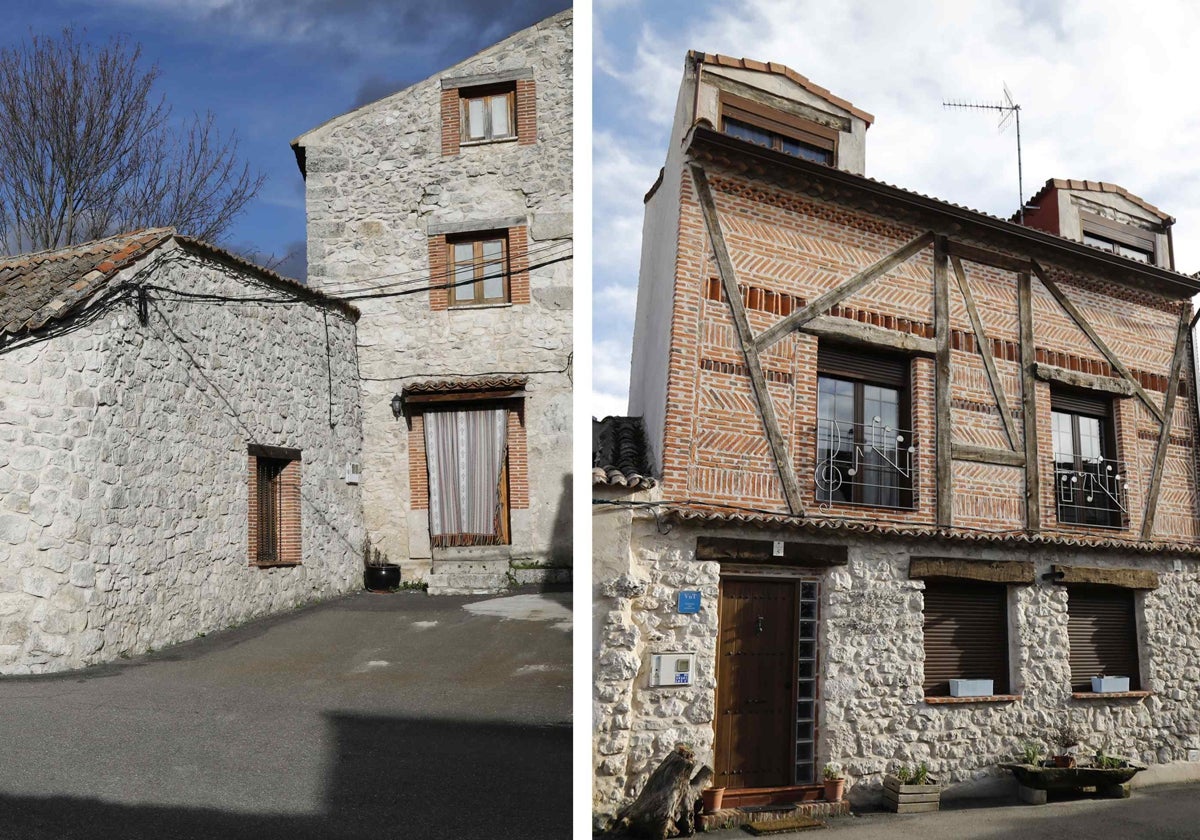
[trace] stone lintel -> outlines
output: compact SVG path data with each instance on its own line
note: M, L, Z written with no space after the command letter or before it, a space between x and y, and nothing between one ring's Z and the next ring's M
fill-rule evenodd
M480 231L497 230L526 225L526 216L510 216L509 217L451 222L430 222L427 226L427 235L431 236L448 234L471 233Z
M1086 584L1112 586L1140 590L1151 590L1159 587L1159 578L1156 572L1146 569L1114 568L1096 568L1056 565L1051 566L1053 583L1062 585L1077 584Z
M823 315L814 318L799 328L803 332L819 337L844 341L875 349L894 350L918 355L933 356L937 347L934 340L833 316Z
M914 579L955 579L1008 584L1029 585L1035 582L1034 567L1032 561L991 561L957 558L912 557L910 561L909 578Z
M534 72L532 67L524 67L497 71L492 73L447 77L440 79L441 89L446 90L487 85L534 78Z
M1095 375L1037 362L1034 367L1035 376L1044 381L1061 383L1070 386L1108 393L1123 397L1133 397L1136 390L1133 384L1125 379Z
M715 537L697 537L696 560L730 562L758 562L784 566L811 567L824 567L846 565L848 561L847 547L815 543ZM782 546L782 554L775 554L776 542Z

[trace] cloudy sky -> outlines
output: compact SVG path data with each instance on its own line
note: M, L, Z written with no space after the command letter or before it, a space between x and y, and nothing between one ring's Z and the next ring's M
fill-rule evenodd
M141 44L147 66L157 62L161 71L158 88L180 117L212 110L222 131L237 131L244 157L268 179L258 198L235 224L227 245L265 255L295 255L281 269L293 276L303 276L304 207L303 182L288 143L296 136L343 112L414 83L571 4L569 0L437 0L81 0L2 0L4 23L0 46L13 47L32 34L55 35L67 25L86 31L87 41L101 46L117 33Z
M893 184L1007 218L1017 207L1016 139L1012 129L1000 134L994 113L943 109L943 99L999 100L1006 82L1021 110L1022 151L1026 200L1050 177L1102 180L1119 184L1174 216L1176 266L1185 273L1200 271L1200 104L1192 89L1200 66L1195 47L1200 8L1188 3L1156 2L1133 14L1128 4L1098 0L1066 2L902 2L779 0L723 2L659 3L652 0L596 0L594 39L594 312L593 415L625 413L642 214L641 200L663 162L674 103L687 49L782 62L877 117L867 136L867 175Z

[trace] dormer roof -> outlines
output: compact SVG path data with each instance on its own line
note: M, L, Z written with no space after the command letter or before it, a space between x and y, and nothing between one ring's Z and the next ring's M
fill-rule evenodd
M1052 178L1047 180L1041 189L1029 199L1029 204L1036 205L1041 198L1051 189L1099 192L1116 194L1126 199L1157 218L1166 225L1174 224L1175 219L1147 201L1118 185L1099 181Z

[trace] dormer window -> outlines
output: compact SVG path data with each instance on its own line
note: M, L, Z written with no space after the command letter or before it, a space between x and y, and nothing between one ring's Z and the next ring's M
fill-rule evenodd
M1156 264L1155 255L1155 233L1113 221L1092 213L1079 211L1083 239L1084 243L1130 259L1149 264Z
M809 120L742 98L726 94L721 97L721 131L728 135L797 157L831 166L835 166L838 132Z

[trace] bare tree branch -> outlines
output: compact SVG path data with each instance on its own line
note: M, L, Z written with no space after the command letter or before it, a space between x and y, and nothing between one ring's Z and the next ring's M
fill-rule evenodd
M87 46L68 28L57 39L32 35L23 46L0 50L0 165L0 248L10 253L59 247L134 228L171 225L185 234L212 241L221 238L260 189L265 180L239 158L236 134L221 135L211 113L172 126L170 105L154 92L159 68L140 69L141 47L119 36L100 49Z

